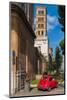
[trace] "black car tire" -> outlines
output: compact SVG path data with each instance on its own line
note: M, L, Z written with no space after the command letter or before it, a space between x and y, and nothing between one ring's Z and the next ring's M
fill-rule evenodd
M48 89L49 93L51 89L49 86Z
M58 87L58 83L56 87L57 89Z

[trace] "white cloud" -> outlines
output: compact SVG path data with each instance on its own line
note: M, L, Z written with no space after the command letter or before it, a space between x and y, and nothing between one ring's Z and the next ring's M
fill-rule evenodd
M58 19L56 16L53 16L47 15L47 31L51 31L52 30L59 24Z

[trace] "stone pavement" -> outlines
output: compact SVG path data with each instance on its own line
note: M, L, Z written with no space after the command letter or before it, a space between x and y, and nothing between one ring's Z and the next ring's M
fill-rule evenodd
M14 97L21 96L31 96L38 95L36 96L41 95L50 95L54 94L52 95L59 94L64 94L64 87L59 86L58 88L55 88L50 91L51 92L46 91L42 91L37 89L37 88L32 89L30 92L22 90L21 91L16 93L14 96Z

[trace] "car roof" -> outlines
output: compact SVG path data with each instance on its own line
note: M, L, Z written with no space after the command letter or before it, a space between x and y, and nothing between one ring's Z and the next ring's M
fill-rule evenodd
M47 78L52 78L52 76L50 75L48 75Z

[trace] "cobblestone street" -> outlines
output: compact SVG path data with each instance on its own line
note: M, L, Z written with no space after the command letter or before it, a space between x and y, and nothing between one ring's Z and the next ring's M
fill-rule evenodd
M42 91L37 89L37 88L32 89L30 92L25 91L21 91L16 94L15 93L15 97L20 96L31 96L38 95L36 96L41 95L46 95L59 94L64 94L64 87L60 86L57 87L59 88L55 88L50 91L51 92L46 91Z

